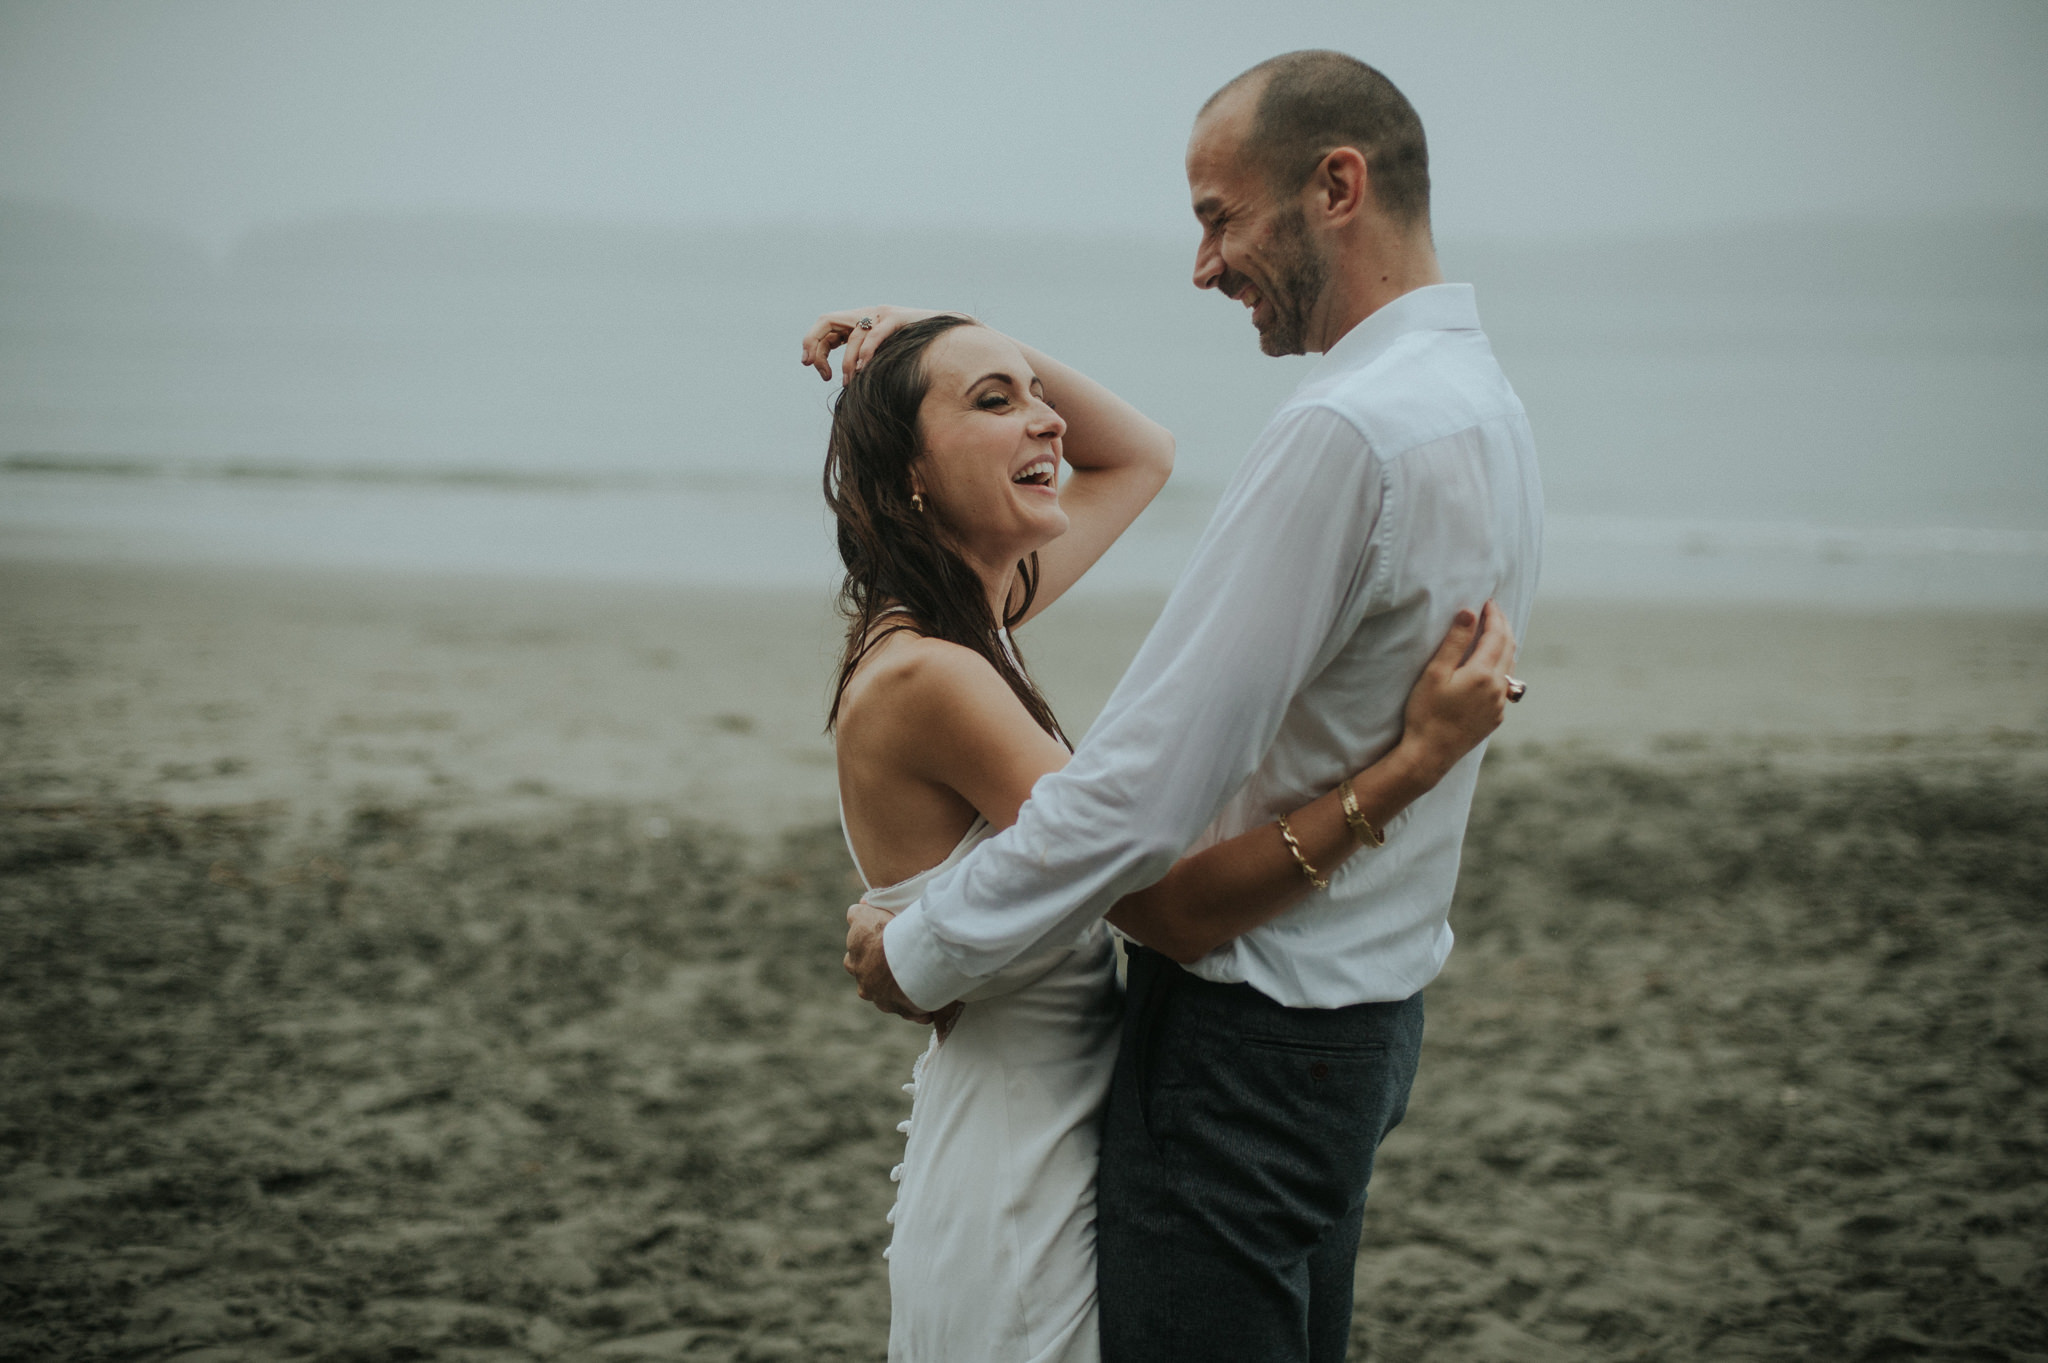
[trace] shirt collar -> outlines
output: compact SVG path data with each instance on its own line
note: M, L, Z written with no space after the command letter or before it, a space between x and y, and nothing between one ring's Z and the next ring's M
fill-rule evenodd
M1417 331L1481 330L1473 285L1464 283L1447 283L1420 287L1400 296L1368 315L1330 347L1303 382L1310 383L1337 372L1364 366L1386 351L1400 336Z

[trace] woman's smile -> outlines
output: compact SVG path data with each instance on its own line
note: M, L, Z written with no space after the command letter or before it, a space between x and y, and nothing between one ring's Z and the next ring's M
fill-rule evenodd
M1046 454L1038 457L1012 477L1012 483L1021 487L1057 497L1058 491L1057 471L1059 462L1054 455Z

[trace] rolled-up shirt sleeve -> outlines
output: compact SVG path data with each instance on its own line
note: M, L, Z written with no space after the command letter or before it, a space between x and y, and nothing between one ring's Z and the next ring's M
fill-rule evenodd
M1331 660L1368 604L1388 494L1383 469L1357 427L1328 407L1306 405L1277 413L1248 457L1135 660L1067 767L1038 781L1014 825L981 845L884 929L885 952L898 985L920 1008L937 1009L1033 950L1070 939L1126 895L1160 878L1264 759L1297 692Z

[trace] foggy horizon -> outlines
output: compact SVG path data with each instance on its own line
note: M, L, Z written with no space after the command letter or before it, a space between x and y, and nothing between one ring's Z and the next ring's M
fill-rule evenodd
M542 208L431 205L400 207L317 208L249 223L224 237L210 234L170 214L100 206L77 199L0 191L0 210L70 216L100 227L170 238L216 264L226 263L251 243L325 227L507 228L530 232L569 231L614 238L640 236L666 238L759 231L800 234L848 230L827 217L797 213L743 217L635 217ZM1952 226L2048 224L2048 206L1985 204L1945 208L1930 206L1883 213L1837 206L1719 221L1561 226L1537 230L1432 231L1440 258L1467 246L1566 250L1612 242L1674 242L1698 239L1728 240L1816 230L1905 229L1935 230ZM855 239L939 237L964 240L1083 241L1185 250L1192 264L1197 228L1191 216L1184 225L1150 227L1046 223L949 222L890 223L853 230Z
M1333 45L1379 64L1414 101L1430 133L1434 229L1446 278L1474 283L1484 325L1536 427L1554 525L1592 525L1603 542L1808 544L1855 559L1894 527L1919 546L2015 544L2033 573L2048 521L2048 83L2048 9L2026 4L1556 5L1192 5L951 12L908 3L770 12L691 4L324 6L197 0L106 8L0 5L0 454L23 529L131 516L136 535L175 518L158 483L64 473L83 459L144 469L391 478L393 490L459 477L483 486L755 487L715 513L785 546L818 534L812 482L834 392L796 366L796 337L822 309L892 301L967 310L1097 376L1177 432L1176 491L1155 515L1148 581L1170 575L1213 497L1310 361L1261 357L1239 306L1189 286L1195 235L1181 162L1189 120L1215 87L1275 51ZM206 512L245 538L259 515L306 531L306 500Z
M1071 3L948 13L908 2L756 12L702 4L322 6L196 0L85 9L14 2L0 13L0 194L178 225L216 249L265 224L351 214L561 215L617 223L846 222L1167 236L1188 230L1181 157L1192 113L1213 89L1257 60L1295 47L1338 47L1381 66L1416 104L1430 133L1437 228L1444 237L1577 235L1858 215L2048 212L2048 91L2036 77L2048 56L2048 11L2028 3L1635 6L1611 3L1332 6L1305 0L1247 10L1213 3L1104 9Z

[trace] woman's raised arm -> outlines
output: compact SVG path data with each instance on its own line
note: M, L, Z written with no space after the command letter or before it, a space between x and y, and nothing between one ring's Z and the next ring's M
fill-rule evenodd
M1022 342L1018 344L1044 385L1047 398L1067 422L1062 454L1071 471L1061 482L1060 504L1070 519L1068 532L1039 551L1040 575L1031 610L1022 618L1029 620L1062 595L1100 559L1164 486L1172 470L1175 448L1173 435L1106 387Z

